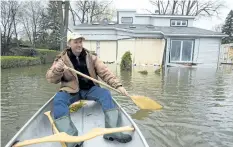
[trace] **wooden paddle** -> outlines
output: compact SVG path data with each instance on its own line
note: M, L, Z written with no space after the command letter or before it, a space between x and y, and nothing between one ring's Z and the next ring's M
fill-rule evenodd
M58 129L57 129L51 116L51 111L48 111L44 113L48 118L52 126L52 127L56 134L59 133ZM67 147L65 143L63 142L61 142L62 147Z
M132 131L135 129L129 126L124 126L126 127L112 128L95 128L91 130L91 131L86 134L82 136L71 136L64 132L59 133L45 137L40 138L36 139L26 140L18 143L13 146L14 147L19 147L34 144L46 142L81 142L87 140L89 140L93 138L101 135L114 133L126 131Z
M147 97L143 96L130 96L126 95L124 96L130 97L137 106L141 109L147 109L154 110L161 109L162 107L162 106L153 100ZM68 67L65 64L65 68L71 71L76 73L77 74L95 82L109 88L110 89L115 91L121 94L122 94L121 92L114 88L102 82L97 80L82 73L72 68Z

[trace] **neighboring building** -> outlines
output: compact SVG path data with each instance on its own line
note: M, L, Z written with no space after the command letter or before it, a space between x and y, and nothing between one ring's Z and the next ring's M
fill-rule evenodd
M225 44L221 45L220 58L220 63L223 64L233 64L233 43L229 43L231 44Z
M193 63L199 65L216 66L219 61L219 54L221 43L221 39L227 35L220 33L194 27L193 24L195 17L193 16L160 15L150 14L138 14L133 10L119 10L117 13L117 22L110 22L106 21L100 22L94 22L91 24L81 24L77 26L74 26L74 32L76 31L83 35L86 39L84 46L88 49L96 52L101 59L106 62L115 62L119 63L123 54L129 50L132 54L133 62L138 65L143 64L154 65L154 64L158 65L163 64L167 65L177 63Z

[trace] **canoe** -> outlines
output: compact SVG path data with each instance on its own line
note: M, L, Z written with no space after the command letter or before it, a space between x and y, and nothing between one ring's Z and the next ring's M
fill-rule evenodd
M52 110L53 98L51 98L48 102L43 105L28 121L15 135L7 144L6 147L11 147L14 142L18 140L21 141L33 139L48 136L53 134L52 128L48 118L44 113ZM82 135L88 132L94 128L105 128L104 118L104 114L100 105L93 101L87 101L85 105L76 112L71 113L71 118L79 132L79 135ZM92 139L88 140L84 142L83 147L92 147L96 146L105 147L133 147L131 146L138 147L149 147L149 146L141 132L134 121L131 118L118 103L114 100L115 104L120 108L122 116L122 122L121 126L133 126L135 130L130 132L124 132L132 135L132 141L128 143L119 143L115 141L110 141L104 140L102 136L98 136ZM30 145L28 147L32 146L33 147L61 147L61 144L58 142L45 142L47 143L42 143Z

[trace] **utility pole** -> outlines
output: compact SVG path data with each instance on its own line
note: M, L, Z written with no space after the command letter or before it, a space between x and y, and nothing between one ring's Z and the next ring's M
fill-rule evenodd
M66 1L60 1L58 5L59 9L60 25L61 43L60 41L60 50L61 52L64 48L65 50L65 48L67 44L67 35L69 16L69 11L70 1L68 0L64 0ZM63 4L64 6L64 13L63 10Z

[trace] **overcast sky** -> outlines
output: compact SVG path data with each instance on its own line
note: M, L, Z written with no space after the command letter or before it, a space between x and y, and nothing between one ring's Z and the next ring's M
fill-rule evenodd
M203 18L194 22L194 26L197 27L198 27L211 30L213 27L214 26L221 23L224 23L225 19L227 15L230 11L231 10L233 10L233 0L225 0L225 1L227 8L223 8L220 12L222 13L219 16L219 18L215 17L211 18L204 18L208 20L204 20ZM113 5L114 5L116 9L136 9L137 11L137 13L143 13L145 12L145 8L147 9L154 10L149 1L150 0L113 0Z

